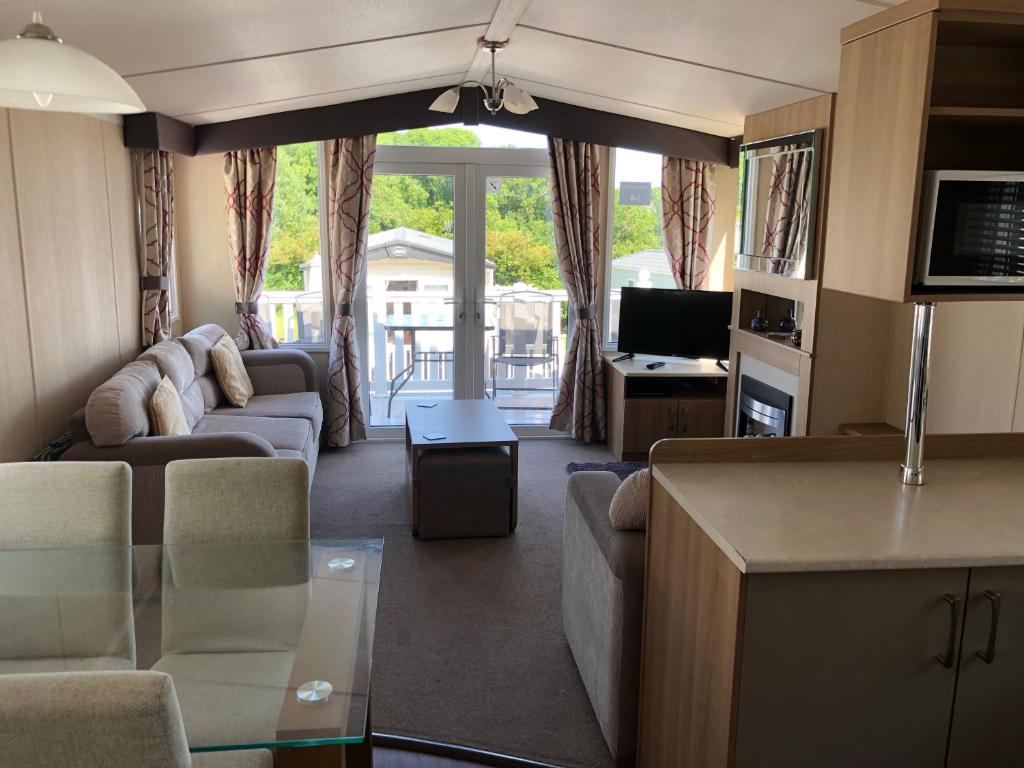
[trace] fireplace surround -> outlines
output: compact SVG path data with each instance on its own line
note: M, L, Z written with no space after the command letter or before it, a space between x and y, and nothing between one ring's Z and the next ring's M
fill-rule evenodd
M785 437L791 434L793 403L792 396L749 375L740 375L740 389L737 406L736 437Z

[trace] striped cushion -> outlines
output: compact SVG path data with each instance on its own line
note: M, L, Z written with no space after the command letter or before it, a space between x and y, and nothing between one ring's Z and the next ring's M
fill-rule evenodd
M630 475L623 481L616 491L612 499L609 510L609 517L613 528L621 530L646 530L650 493L650 468L645 468Z

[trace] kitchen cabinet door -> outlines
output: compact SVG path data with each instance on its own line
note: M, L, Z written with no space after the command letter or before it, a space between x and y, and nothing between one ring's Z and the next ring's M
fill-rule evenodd
M951 733L949 768L984 768L1018 767L1024 765L1024 611L1024 567L972 568L957 689Z
M968 569L944 569L761 574L748 574L737 711L736 768L793 768L797 766L840 768L943 768L954 696L957 652L968 580Z

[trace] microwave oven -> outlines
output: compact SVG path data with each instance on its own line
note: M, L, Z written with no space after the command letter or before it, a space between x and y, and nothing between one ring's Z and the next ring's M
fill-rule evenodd
M1024 286L1024 173L980 171L931 171L924 175L916 276L916 283L927 286Z

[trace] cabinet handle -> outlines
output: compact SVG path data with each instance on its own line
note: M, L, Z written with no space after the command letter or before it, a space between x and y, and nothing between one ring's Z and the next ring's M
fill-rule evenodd
M948 593L943 596L945 601L950 607L950 624L945 653L937 656L937 660L947 669L952 668L955 661L956 635L957 629L959 624L961 601L960 597Z
M983 594L985 598L989 601L991 610L989 635L987 645L985 650L976 652L977 657L981 659L987 664L992 664L995 658L995 649L1001 605L1001 594L990 590L985 590Z

